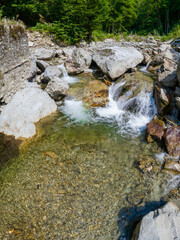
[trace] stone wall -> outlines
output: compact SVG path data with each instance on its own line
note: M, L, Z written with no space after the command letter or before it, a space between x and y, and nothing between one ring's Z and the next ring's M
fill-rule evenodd
M13 95L17 91L25 86L28 78L32 76L31 70L32 62L30 53L28 45L28 38L26 33L25 28L21 23L17 22L12 23L6 20L0 22L0 99L1 103L8 103Z

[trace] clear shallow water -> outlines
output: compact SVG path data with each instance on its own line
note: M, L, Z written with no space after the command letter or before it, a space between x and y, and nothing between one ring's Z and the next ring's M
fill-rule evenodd
M24 142L19 149L15 143L7 139L1 147L0 184L0 239L99 239L128 239L125 230L126 222L124 218L126 209L145 206L145 202L159 201L164 193L167 175L161 172L152 176L141 173L135 166L134 162L143 156L154 156L162 151L156 144L147 144L144 140L144 135L133 138L129 136L123 137L118 131L119 127L117 123L112 121L98 121L96 109L87 110L81 102L82 90L86 85L82 79L71 88L70 93L76 92L79 97L76 106L68 100L59 108L59 112L38 124L38 135L31 140ZM1 141L3 143L3 135Z

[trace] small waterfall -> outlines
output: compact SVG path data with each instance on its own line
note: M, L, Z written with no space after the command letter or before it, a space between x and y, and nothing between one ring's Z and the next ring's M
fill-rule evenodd
M73 84L78 82L79 80L75 77L73 77L69 76L65 67L64 64L56 66L62 71L63 75L63 80L70 84Z
M153 97L153 93L151 91L151 93L144 91L140 92L138 95L127 100L123 99L119 100L116 99L121 91L121 87L125 84L123 82L111 86L109 92L109 102L105 108L97 108L96 112L99 117L99 119L103 121L105 120L110 121L114 121L118 124L120 133L125 134L129 133L130 135L134 135L136 136L140 134L145 128L147 123L152 120L152 119L156 113L156 109Z
M149 66L152 61L152 59L150 59L147 64L147 65L141 68L140 71L143 72L147 72L145 73L149 72L148 69Z

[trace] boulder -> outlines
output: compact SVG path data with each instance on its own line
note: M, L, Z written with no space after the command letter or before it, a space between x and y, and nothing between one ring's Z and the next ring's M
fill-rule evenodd
M164 85L164 86L168 87L172 87L172 88L176 86L177 82L177 76L176 65L173 65L175 64L169 61L165 61L163 65L160 68L158 74L158 81Z
M158 119L155 120L153 120L147 124L147 129L146 129L148 136L147 138L148 142L153 142L149 140L154 138L160 140L161 140L164 134L164 122Z
M63 73L62 72L58 67L54 66L51 66L47 67L44 73L42 78L42 82L47 83L51 80L56 77L60 78L63 77Z
M67 60L65 64L66 69L69 74L78 74L82 72L90 67L92 61L92 57L90 53L86 51L82 48L75 48L72 53L71 59Z
M109 92L109 90L108 86L104 83L98 80L94 80L94 81L89 82L89 86L88 87L85 91L83 99L83 101L89 105L89 106L96 107L101 107L105 106L108 102L109 100L108 96Z
M164 167L165 170L170 170L177 173L180 173L180 163L173 161L166 161Z
M164 88L160 88L156 85L155 84L154 91L154 96L155 102L157 109L158 114L162 115L166 115L170 113L172 109L172 97L170 93L165 89Z
M97 50L93 56L94 61L103 73L107 75L113 80L117 78L126 72L127 70L135 67L142 62L144 57L143 56L140 52L133 47L108 47L110 48L106 48L98 50Z
M180 61L178 62L177 71L177 76L179 87L180 85Z
M176 97L180 97L180 87L176 87L174 94Z
M0 99L1 103L9 103L12 97L16 92L25 87L28 80L32 80L36 73L36 66L34 57L31 57L31 54L29 50L28 43L28 38L27 33L25 27L21 23L4 19L1 21L0 28Z
M43 72L47 69L46 68L50 66L49 64L42 60L37 60L36 63L37 67Z
M68 83L63 80L63 79L56 77L49 81L49 82L46 88L45 89L46 92L55 100L57 100L61 98L66 94L69 88L69 87Z
M57 107L54 101L50 98L48 94L40 89L37 84L33 83L28 83L25 89L18 91L13 97L10 103L4 107L0 116L0 132L5 133L3 134L15 136L16 139L21 137L26 138L32 137L36 132L36 128L34 123L38 122L41 119L57 111Z
M117 81L116 82L113 87L113 91L112 95L114 100L117 101L118 105L121 109L127 110L135 113L140 111L140 109L142 106L140 100L141 102L141 97L139 96L146 95L152 91L153 87L153 81L151 77L147 76L146 76L141 72L137 72L129 74L126 74Z
M162 56L158 55L154 57L151 63L152 66L155 67L160 65L164 63L164 58Z
M36 56L38 60L50 60L55 57L55 52L52 50L47 49L43 48L38 48L40 49L36 49L35 52L35 56Z
M143 218L136 228L133 235L132 240L167 240L180 239L180 213L179 209L174 203L170 202L169 202L161 208L151 212L145 216Z
M180 97L176 97L175 100L176 100L176 104L178 108L179 112L180 110Z
M62 51L63 55L68 58L71 58L72 56L73 51L77 48L74 46L69 46L62 49Z
M180 38L176 39L171 43L172 48L176 51L180 53Z
M166 147L169 154L175 156L173 157L177 157L180 156L180 126L174 126L170 127L165 130L165 134L164 135Z

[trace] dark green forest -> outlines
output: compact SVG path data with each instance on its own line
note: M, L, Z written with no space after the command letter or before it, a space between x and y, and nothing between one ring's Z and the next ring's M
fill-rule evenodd
M178 31L180 28L178 24L180 24L180 0L7 0L0 0L0 18L4 17L22 20L28 27L33 27L37 30L47 31L55 35L55 37L69 43L74 43L83 39L87 40L91 40L93 36L93 32L99 33L102 32L108 34L112 34L116 35L124 33L135 33L141 35L154 34L167 35L173 31Z

